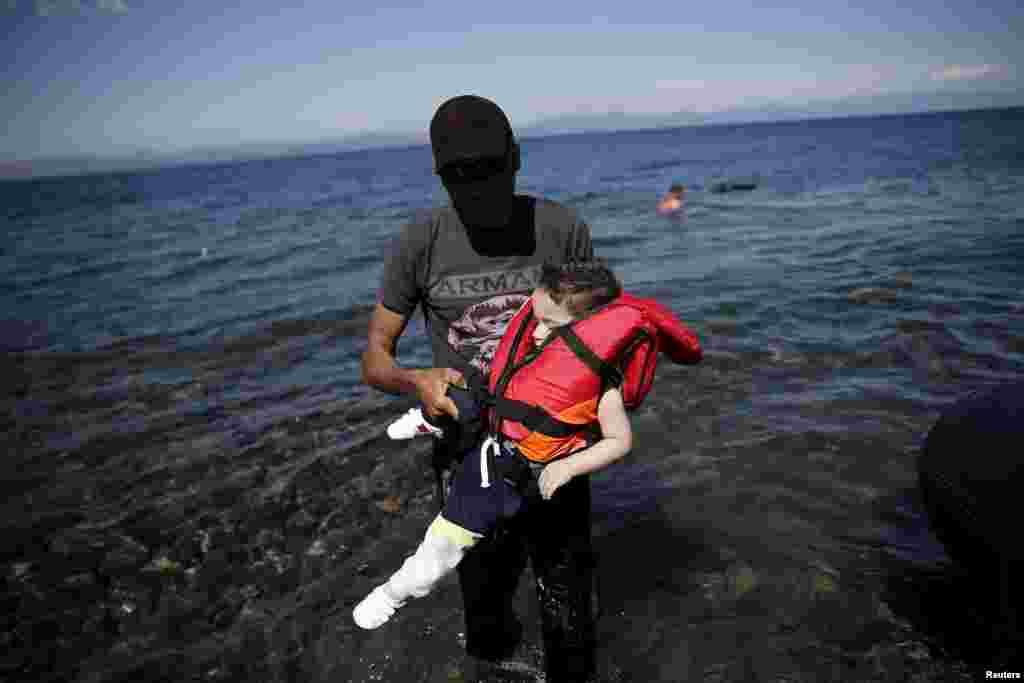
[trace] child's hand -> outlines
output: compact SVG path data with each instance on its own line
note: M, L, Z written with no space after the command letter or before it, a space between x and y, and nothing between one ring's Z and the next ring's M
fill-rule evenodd
M546 466L541 472L538 482L543 499L549 500L559 488L570 481L575 475L575 471L566 458L562 460L558 460Z

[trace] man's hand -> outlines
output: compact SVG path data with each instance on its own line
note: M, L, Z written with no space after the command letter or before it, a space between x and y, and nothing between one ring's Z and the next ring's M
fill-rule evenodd
M369 324L367 348L362 357L362 378L365 383L383 391L394 394L415 395L422 405L428 416L436 417L443 412L457 419L458 413L455 403L445 395L449 384L466 385L459 372L450 368L408 369L399 367L396 363L395 356L398 341L409 319L390 310L378 303Z
M433 418L445 413L456 419L458 418L458 410L453 401L446 395L447 389L450 384L465 386L465 382L460 372L450 368L432 368L416 371L416 390L417 396L428 416Z
M562 459L551 463L542 470L538 482L541 493L543 499L549 500L559 488L570 481L575 475L575 471L571 463L566 459Z

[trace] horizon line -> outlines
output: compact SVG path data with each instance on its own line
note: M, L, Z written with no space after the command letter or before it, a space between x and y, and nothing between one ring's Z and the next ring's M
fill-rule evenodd
M339 138L326 138L286 142L269 140L261 142L243 142L230 145L192 147L177 151L161 152L146 150L107 156L85 153L62 156L50 156L21 159L0 159L0 182L146 171L193 165L211 165L282 159L339 155L352 152L419 147L430 143L423 133L402 132L366 131ZM668 125L654 125L640 128L559 130L531 132L531 128L539 127L545 119L523 126L516 138L524 140L591 134L606 134L738 125L764 125L848 119L931 115L1019 109L1024 109L1023 104L938 107L912 111L832 113L779 114L781 118L725 121L700 121ZM77 163L118 164L119 167L60 171L49 174L45 172L25 175L7 175L9 168L40 164ZM686 111L670 113L640 113L622 114L618 112L557 114L545 118L572 116L598 119L608 116L657 116L670 117ZM360 144L357 138L375 136L396 138L396 142L380 144ZM261 147L296 147L247 157L245 149ZM300 149L320 145L350 146L350 149L318 152ZM710 116L748 113L757 116L757 109L745 110L730 110L694 116ZM200 158L208 154L236 154L233 158ZM415 138L414 142L400 138Z

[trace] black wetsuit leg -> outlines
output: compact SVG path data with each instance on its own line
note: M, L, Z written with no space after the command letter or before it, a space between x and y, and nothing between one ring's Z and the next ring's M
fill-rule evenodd
M525 526L527 545L536 580L536 588L541 613L546 675L548 683L583 683L594 672L595 630L591 601L593 562L591 528L591 493L589 476L575 478L558 490L551 499L526 506L521 518Z

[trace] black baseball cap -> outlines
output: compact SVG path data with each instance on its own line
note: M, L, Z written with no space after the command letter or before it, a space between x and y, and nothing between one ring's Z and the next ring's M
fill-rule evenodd
M506 155L514 137L508 118L498 105L488 99L474 95L462 95L447 100L437 109L430 125L430 136L436 169L440 169L449 163L463 159L486 157L500 157Z

